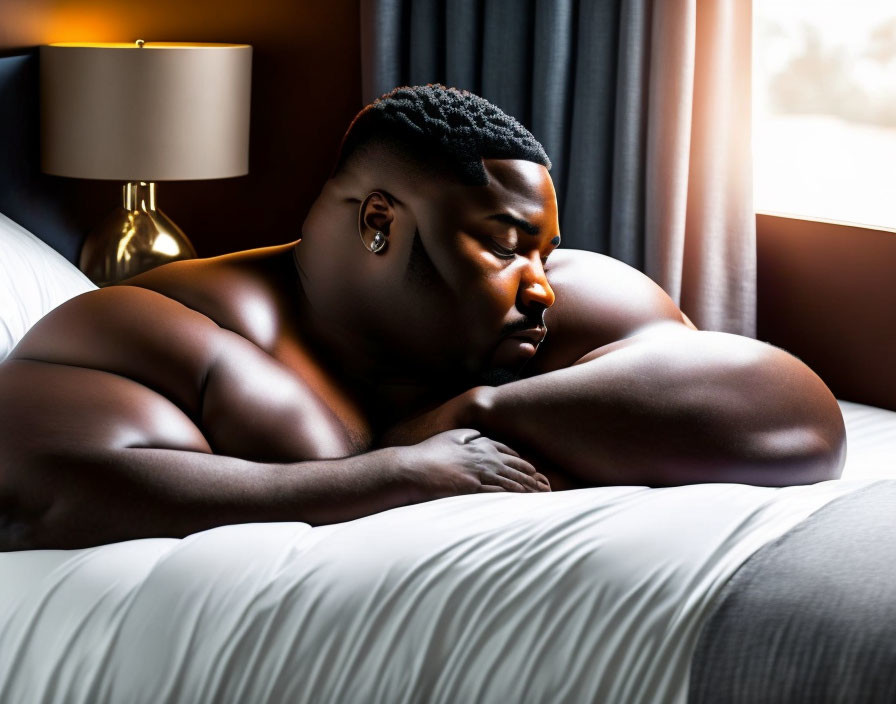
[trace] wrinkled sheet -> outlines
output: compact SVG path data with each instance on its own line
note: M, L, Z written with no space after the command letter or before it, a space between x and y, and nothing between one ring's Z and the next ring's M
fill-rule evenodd
M183 539L138 540L84 550L0 554L0 702L434 702L677 702L685 700L690 657L710 603L735 570L759 547L781 535L833 499L867 485L870 480L857 479L778 489L722 484L671 488L611 487L542 494L483 494L450 498L397 509L346 523L312 528L304 523L249 524L212 529Z

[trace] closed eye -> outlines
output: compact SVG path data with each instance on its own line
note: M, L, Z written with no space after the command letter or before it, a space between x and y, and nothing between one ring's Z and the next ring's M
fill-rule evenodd
M493 248L496 255L501 258L508 259L513 259L516 255L516 250L513 248L509 248L502 245L496 241L492 239Z
M497 213L489 216L485 219L495 222L498 222L524 232L529 235L538 236L540 232L539 227L523 219L507 213ZM493 250L498 257L505 259L512 259L516 254L516 248L508 248L500 244L492 238L490 238L493 244ZM558 247L561 239L559 235L556 235L549 240L552 247L551 252ZM544 266L547 263L550 252L547 256L541 257L541 261Z
M502 259L512 260L517 254L516 250L505 247L494 241L493 242L493 247L495 255ZM540 258L542 265L546 265L548 261L548 256L544 256Z

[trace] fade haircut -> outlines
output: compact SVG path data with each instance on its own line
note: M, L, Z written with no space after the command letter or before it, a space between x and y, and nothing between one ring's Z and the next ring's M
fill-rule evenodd
M446 168L468 185L484 186L489 183L482 159L489 158L526 160L551 168L551 163L544 149L531 133L516 120L485 99L468 91L446 87L440 84L429 84L424 86L398 87L367 106L355 117L343 138L333 175L338 174L353 157L375 143L384 143L424 166L441 170Z

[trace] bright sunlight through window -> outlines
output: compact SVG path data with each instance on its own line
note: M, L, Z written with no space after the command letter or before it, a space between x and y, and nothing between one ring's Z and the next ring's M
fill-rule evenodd
M756 210L896 229L896 2L889 0L754 0L753 97L754 198Z

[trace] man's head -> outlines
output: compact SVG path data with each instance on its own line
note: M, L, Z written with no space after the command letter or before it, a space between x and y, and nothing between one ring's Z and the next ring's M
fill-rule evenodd
M486 100L472 93L435 84L425 86L399 87L368 105L355 117L343 138L333 175L339 173L352 158L361 155L373 144L386 144L411 159L452 174L471 187L488 185L488 177L483 166L483 159L515 159L531 161L551 169L551 163L542 146L527 129L516 120Z
M541 326L543 311L554 302L542 263L559 242L556 196L547 170L551 164L541 145L522 125L483 99L464 91L433 85L395 89L361 111L346 133L335 168L303 225L303 239L296 249L302 269L302 283L310 305L338 337L385 370L415 378L436 374L495 382L516 373L532 354L532 347L507 336Z

